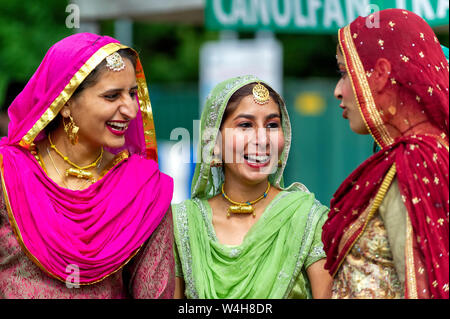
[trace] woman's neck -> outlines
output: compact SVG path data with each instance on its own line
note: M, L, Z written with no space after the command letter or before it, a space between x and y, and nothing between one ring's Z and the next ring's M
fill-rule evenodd
M253 183L247 182L240 179L229 176L227 177L225 173L224 190L227 196L234 201L239 202L245 202L254 200L261 196L266 190L268 185L268 179L259 182Z
M80 166L85 166L90 164L94 162L98 157L101 151L101 147L97 146L93 146L80 140L75 146L71 144L62 128L61 128L49 133L51 137L51 142L55 145L58 150L72 162Z

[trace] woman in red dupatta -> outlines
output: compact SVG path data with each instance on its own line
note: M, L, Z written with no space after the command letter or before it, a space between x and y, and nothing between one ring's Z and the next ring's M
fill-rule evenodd
M449 298L449 215L449 67L438 40L433 31L423 19L408 10L388 9L357 19L349 25L339 30L338 63L343 75L336 88L335 95L341 102L344 117L349 119L352 130L361 134L370 133L381 149L365 161L344 181L332 198L329 217L323 228L322 238L327 256L326 268L334 278L333 298Z
M9 107L10 123L7 136L0 141L1 194L0 209L0 298L172 298L174 290L174 273L172 221L170 207L173 185L172 179L158 171L156 145L152 112L144 73L137 53L112 38L88 33L80 33L65 38L50 48L40 66L22 91Z

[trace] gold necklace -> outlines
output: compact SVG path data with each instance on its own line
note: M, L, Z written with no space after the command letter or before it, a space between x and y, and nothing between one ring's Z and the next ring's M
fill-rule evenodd
M238 202L234 201L227 196L224 190L224 182L222 185L222 196L227 200L234 205L228 207L227 213L227 217L230 217L230 213L242 213L246 214L253 213L253 217L257 216L252 205L256 203L264 198L266 198L268 193L271 186L270 182L268 182L268 184L267 188L263 194L255 200L251 201L243 202Z
M98 157L94 162L88 165L81 167L69 160L68 157L63 154L57 149L55 143L54 145L51 139L50 134L48 134L48 138L50 145L51 148L67 163L72 166L65 171L65 175L68 176L70 175L79 178L87 179L95 182L95 180L93 176L93 173L85 170L98 166L103 156L104 151L102 146L100 154Z
M53 166L55 169L57 173L60 177L62 182L67 189L71 189L66 182L64 178L57 167L51 155L48 146L46 149L49 157L51 161ZM89 182L89 180L87 180L87 181L74 190L79 190Z

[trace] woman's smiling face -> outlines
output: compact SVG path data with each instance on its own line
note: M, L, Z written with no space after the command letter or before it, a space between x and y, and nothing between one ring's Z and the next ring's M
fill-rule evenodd
M231 173L235 177L249 184L255 184L267 179L269 174L273 173L277 167L278 159L282 152L284 147L284 137L281 124L281 118L280 109L277 103L271 97L267 104L263 105L258 104L253 100L253 96L249 95L242 98L234 111L225 118L222 124L221 129L222 160L225 168L225 172L229 177Z
M70 100L67 104L70 110L70 114L79 128L79 143L88 143L93 146L101 146L113 148L117 148L123 146L125 142L124 134L128 127L130 121L136 117L138 111L137 94L137 88L135 72L133 65L129 59L124 58L125 68L120 71L104 70L95 84L85 89L78 95ZM61 113L63 117L67 116L67 112L63 109Z

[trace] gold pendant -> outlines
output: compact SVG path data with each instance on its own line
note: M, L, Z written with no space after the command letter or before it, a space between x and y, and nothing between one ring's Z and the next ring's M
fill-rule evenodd
M248 214L253 213L254 218L255 216L254 207L251 205L231 205L233 206L229 206L227 211L228 211L227 217L230 217L230 213L239 214Z
M77 178L81 178L91 180L93 179L93 174L90 172L86 172L86 171L73 168L70 168L66 169L66 176L72 175L70 176L76 176Z
M261 105L267 104L269 102L270 94L268 89L263 85L259 82L253 87L252 94L253 92L253 98L255 102Z

